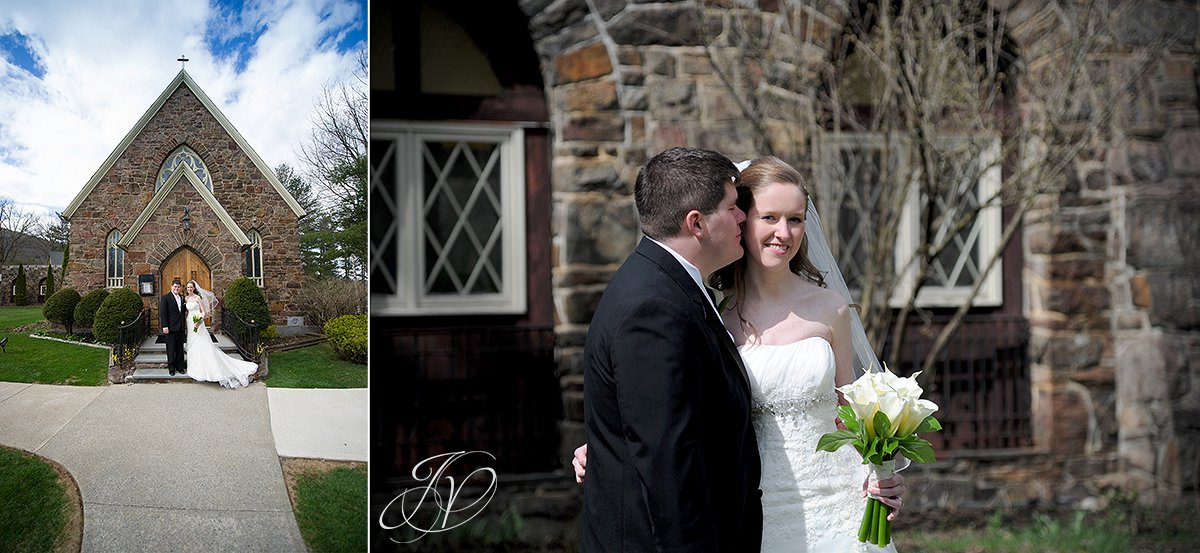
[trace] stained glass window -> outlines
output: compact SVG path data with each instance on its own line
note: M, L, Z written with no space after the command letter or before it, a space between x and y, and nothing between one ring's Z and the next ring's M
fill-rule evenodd
M164 186L169 179L183 165L190 167L204 185L211 191L213 187L211 176L205 164L198 154L185 145L182 145L167 157L160 170L156 183L156 192Z

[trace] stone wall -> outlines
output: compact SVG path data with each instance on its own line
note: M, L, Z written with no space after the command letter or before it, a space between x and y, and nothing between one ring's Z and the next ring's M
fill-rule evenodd
M78 208L71 220L71 255L68 268L68 281L81 294L105 286L106 236L115 229L125 233L154 195L156 179L163 160L181 144L189 145L204 161L212 176L214 196L243 232L257 230L263 237L264 292L276 325L286 325L286 317L303 315L300 297L304 277L299 255L299 233L296 215L248 157L187 86L180 86L135 138ZM202 257L212 272L214 291L220 298L230 282L243 274L244 252L191 185L181 180L125 251L125 286L133 290L139 274L157 274L163 261L182 246L190 247ZM190 230L183 230L180 222L184 207L190 208ZM147 305L157 309L157 302L148 297Z
M26 291L27 305L35 305L39 303L39 286L42 280L46 278L46 264L39 265L24 265L26 276ZM0 305L14 305L13 287L20 268L20 264L0 266ZM55 284L55 291L62 288L61 277L61 265L53 265Z
M1043 198L1025 229L1027 303L1032 335L1036 443L1054 455L1063 474L1060 480L1080 483L1094 494L1117 485L1137 493L1144 502L1167 500L1200 484L1196 439L1200 421L1200 390L1193 390L1196 354L1200 352L1199 257L1191 249L1200 234L1200 203L1194 193L1200 183L1200 118L1197 93L1197 7L1193 4L1141 1L1128 18L1119 18L1115 33L1121 40L1095 61L1097 71L1109 75L1136 75L1119 107L1102 144L1080 156L1061 195ZM1044 11L1057 8L1053 3L1025 2ZM1068 492L1057 497L1062 503L1079 497Z

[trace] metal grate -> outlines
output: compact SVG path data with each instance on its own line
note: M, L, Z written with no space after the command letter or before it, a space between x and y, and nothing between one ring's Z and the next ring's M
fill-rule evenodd
M389 453L388 458L379 459L382 478L405 478L418 462L444 452L483 450L496 456L493 468L502 473L525 473L560 469L558 424L562 417L562 404L554 357L554 333L550 327L474 327L466 328L372 330L372 387L391 399L386 407L373 414L378 449Z
M1027 322L1020 316L979 315L967 317L940 357L933 380L925 386L925 397L937 403L940 409L936 416L943 426L942 432L923 435L933 444L936 451L993 449L1032 446L1030 364L1028 356L1029 332ZM940 316L927 323L916 324L909 331L902 351L901 366L892 368L899 375L909 375L919 367L938 330L949 320L949 316Z

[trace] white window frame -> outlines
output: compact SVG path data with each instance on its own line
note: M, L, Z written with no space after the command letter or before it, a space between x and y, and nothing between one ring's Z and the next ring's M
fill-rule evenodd
M124 252L117 244L121 238L121 232L118 230L113 230L107 235L105 253L106 283L106 288L120 288L124 286ZM115 249L117 253L117 263L118 267L114 270L110 262L112 258L112 251ZM120 276L111 276L115 274Z
M247 233L247 237L251 240L251 244L247 247L246 254L251 260L246 276L255 283L260 288L264 288L264 278L265 270L263 265L262 244L262 238L260 233L256 230L252 230ZM258 267L258 273L254 274L253 267Z
M885 144L896 152L898 159L893 160L893 170L899 178L915 177L917 173L908 171L907 162L909 145L905 139L893 136L890 140L882 133L831 133L822 137L818 152L818 165L822 180L817 186L828 187L837 186L835 172L827 163L840 162L840 152L848 148L862 147L879 148ZM916 284L915 263L909 263L916 250L920 235L920 217L921 211L919 187L914 183L908 187L908 196L903 209L893 257L898 281L889 305L894 308L902 307ZM990 255L998 247L1002 234L1001 208L996 201L980 209L977 221L979 235L974 262L981 271L985 268ZM994 137L982 137L987 143L980 153L979 162L987 165L978 180L975 191L978 202L982 205L997 194L1001 187L1000 138ZM918 307L926 308L959 306L969 298L972 286L941 286L927 283L919 292L915 302ZM999 307L1003 301L1002 279L1003 261L999 259L983 277L984 281L971 305L978 307ZM977 136L943 135L936 138L941 144L950 145L956 142L982 140ZM836 225L830 224L826 232L836 232Z
M525 177L524 133L522 128L508 125L434 124L390 121L374 121L371 130L372 149L382 142L389 150L381 162L395 164L394 182L382 182L384 172L371 168L371 191L379 190L393 216L391 221L372 220L372 225L386 225L385 236L394 234L395 251L376 251L372 235L370 271L371 278L385 278L395 292L391 294L371 294L371 312L383 315L407 316L471 314L521 314L527 310L526 286ZM498 245L505 265L500 272L501 291L491 294L462 294L455 296L424 293L426 284L423 269L426 265L423 222L424 166L421 147L424 140L485 142L497 144L499 148L501 238ZM389 276L384 256L395 256L397 274ZM376 276L377 265L383 274Z

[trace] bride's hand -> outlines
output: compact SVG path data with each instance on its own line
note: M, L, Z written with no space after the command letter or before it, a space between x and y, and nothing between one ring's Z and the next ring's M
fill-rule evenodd
M863 496L872 495L891 508L887 518L892 522L898 515L903 503L901 496L906 492L906 488L904 484L904 478L901 474L895 473L892 478L881 480L872 485L869 478L863 481Z
M587 445L586 443L575 449L572 464L574 468L577 483L582 484L585 476L587 459Z

